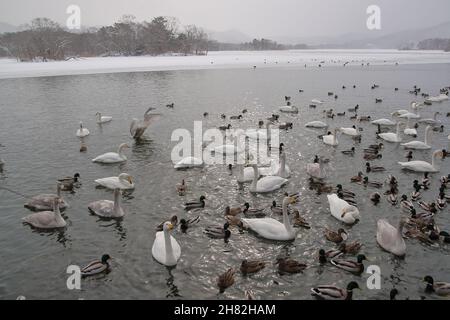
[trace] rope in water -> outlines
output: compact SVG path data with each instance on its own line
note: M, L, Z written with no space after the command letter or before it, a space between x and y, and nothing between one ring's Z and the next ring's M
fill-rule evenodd
M26 199L30 199L31 198L21 193L8 188L3 186L0 186L0 189L2 189L10 192L20 196Z

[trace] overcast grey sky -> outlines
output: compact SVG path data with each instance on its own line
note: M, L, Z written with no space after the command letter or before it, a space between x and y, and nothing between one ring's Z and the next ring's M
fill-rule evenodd
M46 16L63 24L67 17L65 12L68 4L78 4L82 9L82 25L94 26L110 24L124 14L134 14L139 22L160 15L177 17L182 25L195 24L210 30L218 31L236 29L253 37L276 36L317 36L326 35L330 36L352 32L364 32L366 23L366 7L371 4L380 5L382 12L382 33L389 33L402 30L430 26L450 20L450 0L444 0L119 0L0 0L0 21L16 25L25 23L36 17Z

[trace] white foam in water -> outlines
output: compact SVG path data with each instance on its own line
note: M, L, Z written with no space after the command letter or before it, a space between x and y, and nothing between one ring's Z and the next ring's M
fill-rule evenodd
M66 61L34 62L18 62L13 59L0 59L0 78L14 78L104 73L151 71L221 68L242 68L284 66L300 66L317 67L323 60L322 67L335 66L342 66L345 62L349 62L348 66L359 66L363 63L370 63L370 65L414 64L443 63L450 63L450 53L439 51L409 51L387 50L290 50L286 51L227 51L209 52L207 56L160 56L154 57L150 56L128 57L97 57L73 59Z

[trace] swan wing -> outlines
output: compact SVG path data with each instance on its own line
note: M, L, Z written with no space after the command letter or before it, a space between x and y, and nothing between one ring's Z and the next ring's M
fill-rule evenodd
M384 249L396 255L401 256L405 254L406 249L406 245L404 241L397 228L393 226L387 221L384 219L380 219L377 223L377 234L376 236L378 244Z
M250 219L244 218L240 220L243 222L244 226L252 230L264 238L272 240L290 240L295 238L295 234L287 231L285 226L280 222L272 218L260 218Z
M99 200L93 202L88 205L88 209L94 214L98 216L105 217L110 217L113 215L114 203L113 201L107 200Z
M284 178L277 176L268 176L261 178L257 183L257 191L260 192L270 192L278 189L288 182L288 180Z
M170 235L171 242L173 251L173 257L168 257L166 252L164 234L164 230L156 233L154 242L152 248L152 256L160 263L167 266L175 266L181 255L181 248L175 238Z
M95 162L109 163L122 162L126 160L126 157L122 157L117 153L113 152L110 152L103 154L93 159L92 161Z

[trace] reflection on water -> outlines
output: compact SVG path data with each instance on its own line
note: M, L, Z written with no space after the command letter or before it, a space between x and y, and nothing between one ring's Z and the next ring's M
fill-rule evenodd
M325 130L304 129L304 125L311 120L326 121L331 127L351 127L354 123L348 115L332 119L324 118L323 110L332 108L338 113L360 104L360 115L370 115L374 118L386 118L394 109L407 108L413 97L407 92L415 84L431 94L449 83L450 65L417 65L393 67L306 69L293 67L253 70L201 70L0 80L0 140L0 156L6 163L0 177L0 242L3 248L0 263L0 298L14 298L21 294L31 298L79 298L65 288L65 271L68 263L93 261L106 252L113 257L112 271L109 275L83 280L83 298L150 298L242 299L250 288L258 299L310 299L310 287L334 283L343 287L352 279L363 285L369 275L353 276L329 265L319 266L316 251L335 247L323 237L323 227L337 229L342 225L329 214L326 192L310 182L304 168L316 155L329 161L325 166L326 184L334 187L338 184L355 193L362 219L356 226L346 228L351 240L363 242L363 251L382 271L382 289L357 291L355 298L386 299L392 286L399 289L401 298L419 299L423 293L422 276L432 273L436 279L447 281L450 258L448 245L433 247L408 239L406 259L396 259L379 248L375 239L376 220L384 218L395 224L403 213L385 201L374 207L368 197L375 190L350 183L350 178L364 169L363 148L376 142L376 126L361 122L362 142L356 142L345 136L339 136L339 147L325 147L318 138ZM210 165L190 170L174 170L170 155L174 144L170 140L173 129L184 128L192 131L194 121L202 121L203 129L214 128L232 123L233 128L256 128L259 120L265 121L282 104L286 95L292 96L292 102L301 109L298 115L280 114L280 122L293 121L293 129L280 132L280 142L284 143L292 175L286 187L272 194L250 194L248 184L237 184L235 166L230 170L227 165ZM232 226L229 242L208 238L203 231L212 224L223 225L225 206L235 207L247 202L271 215L270 206L272 201L282 202L284 192L301 194L297 208L311 226L311 230L301 229L296 240L287 243L264 240L253 233ZM69 206L64 215L68 221L67 229L43 233L22 225L20 219L29 213L23 206L23 195L53 193L55 180L75 173L80 172L82 185L72 193L62 193ZM151 250L157 224L175 214L179 220L200 216L200 221L183 234L179 229L172 232L183 250L178 266L168 269L153 260ZM112 189L96 188L95 179L119 175L124 171L135 179L136 189L123 192L122 205L126 213L122 220L103 220L89 214L87 206L92 200L113 199ZM389 172L399 179L399 192L411 194L413 179L421 179L421 175L402 172L396 162L403 160L405 152L401 146L386 144L382 158L372 162L386 167L387 173L369 173L371 181L384 181ZM218 295L217 277L231 267L238 270L243 259L261 259L267 266L257 274L244 276L237 272L235 284ZM142 115L149 106L155 106L162 117L150 125L142 139L135 141L130 137L129 128L133 115ZM105 152L114 151L124 141L132 147L125 151L128 161L117 166L92 163L93 158ZM309 266L302 274L280 275L275 261L279 256L287 256ZM433 146L446 148L450 121L442 116L445 133L433 132ZM80 153L80 140L74 136L80 120L92 133L83 140L88 150ZM182 205L191 199L198 200L201 194L206 196L206 208L186 212ZM432 117L434 110L446 114L450 102L443 102L422 110L423 117ZM450 229L448 208L436 217L438 225L444 230ZM435 183L422 195L425 201L434 201L439 185ZM113 117L112 122L98 126L95 115L97 111ZM241 120L221 119L220 114L239 115L244 108L248 111ZM429 151L414 151L414 159L430 161ZM186 180L186 196L178 196L175 185ZM325 104L314 109L308 107L313 98L324 99ZM441 174L446 174L450 168L448 159L441 162ZM340 153L353 146L356 150L354 157ZM338 93L339 99L327 99L328 90ZM425 125L418 125L419 137L423 137ZM48 281L48 274L61 276L55 281ZM372 83L380 83L380 88L371 91ZM374 104L375 97L384 99L382 104ZM171 102L176 103L173 110L164 107ZM7 187L18 193L7 192L1 187ZM340 91L344 83L348 89ZM432 175L433 181L441 175Z

